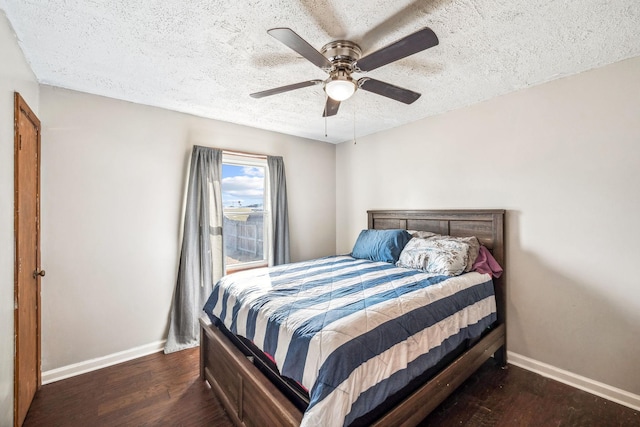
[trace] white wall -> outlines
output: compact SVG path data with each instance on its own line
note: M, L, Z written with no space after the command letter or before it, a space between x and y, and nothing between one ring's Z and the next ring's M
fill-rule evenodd
M14 252L14 160L14 91L19 92L34 112L38 115L39 97L39 88L35 77L26 61L4 12L0 9L0 214L0 426L13 425L13 389L14 367Z
M634 394L640 394L640 281L636 270L640 257L640 105L640 58L636 58L535 87L398 128L339 145L336 154L337 184L337 252L349 252L359 230L366 227L366 210L388 208L507 208L508 350Z
M335 251L335 145L328 144L82 93L42 85L41 89L42 149L42 259L47 275L43 283L43 370L46 371L156 342L165 338L176 277L183 191L191 148L194 144L283 156L286 165L290 220L291 252L293 261L328 255Z

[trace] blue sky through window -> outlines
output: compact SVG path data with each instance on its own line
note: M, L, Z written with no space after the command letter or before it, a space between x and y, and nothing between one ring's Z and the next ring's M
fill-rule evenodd
M238 165L222 163L222 198L224 207L256 207L263 208L264 198L264 177L265 171L264 167L254 166Z

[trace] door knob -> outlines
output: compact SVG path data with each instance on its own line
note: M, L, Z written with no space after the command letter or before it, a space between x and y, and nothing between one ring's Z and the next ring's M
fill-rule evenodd
M39 276L44 277L45 275L45 270L40 270L36 269L33 273L33 277L36 278Z

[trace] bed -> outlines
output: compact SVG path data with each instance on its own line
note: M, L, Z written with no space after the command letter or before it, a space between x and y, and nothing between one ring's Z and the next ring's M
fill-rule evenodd
M211 386L235 424L248 426L257 425L299 426L303 419L304 397L296 399L296 385L284 384L274 367L250 344L233 336L223 324L215 325L206 318L201 318L201 375ZM505 277L492 280L495 293L495 314L489 327L476 339L455 345L438 363L418 378L422 382L398 393L384 405L380 405L357 420L356 424L391 425L416 425L434 409L483 363L493 355L500 364L506 364L505 346L506 342L505 323ZM489 250L500 265L505 266L504 235L504 210L450 210L444 211L422 210L377 210L368 212L368 228L374 230L402 229L426 231L459 237L474 236ZM337 262L346 263L352 261L337 257L320 263ZM338 363L333 369L342 367ZM386 274L394 274L393 269Z

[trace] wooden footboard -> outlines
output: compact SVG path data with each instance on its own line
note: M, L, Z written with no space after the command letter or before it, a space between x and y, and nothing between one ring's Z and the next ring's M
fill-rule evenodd
M303 415L241 352L217 328L201 318L201 343L200 347L201 355L201 367L200 371L202 378L207 380L214 392L220 400L228 414L235 424L241 426L299 426Z
M239 426L299 426L303 415L224 335L220 330L204 319L200 319L201 327L201 376L208 381L216 395L235 424ZM392 426L415 426L436 408L485 362L489 358L505 346L505 325L499 325L438 374L375 423L375 427Z

